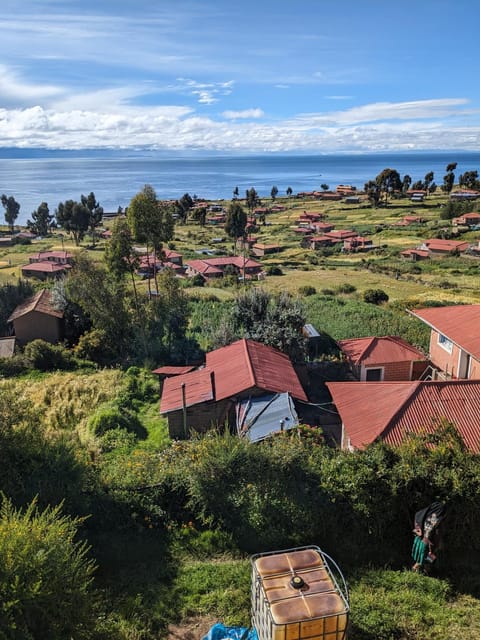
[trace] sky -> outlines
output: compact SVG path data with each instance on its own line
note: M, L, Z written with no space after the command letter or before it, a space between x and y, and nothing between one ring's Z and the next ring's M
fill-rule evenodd
M375 0L65 0L2 0L0 23L0 148L107 149L263 153L358 153L390 151L465 150L480 150L480 86L477 69L480 47L477 0L404 0L398 3Z

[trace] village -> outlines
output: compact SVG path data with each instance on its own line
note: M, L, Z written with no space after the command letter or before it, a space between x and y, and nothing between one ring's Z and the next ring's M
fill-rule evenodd
M409 519L420 501L439 499L448 502L454 487L459 499L452 512L456 522L468 512L476 474L463 472L480 454L480 299L480 220L474 191L454 190L450 195L412 189L374 207L367 194L343 184L334 189L265 199L249 207L247 200L217 201L194 200L185 213L169 202L158 205L174 212L173 236L155 249L146 234L132 241L120 264L111 258L118 239L128 236L129 211L107 214L77 241L58 226L41 237L30 229L4 229L0 237L0 289L6 292L0 348L0 376L6 421L19 402L28 421L31 402L52 442L65 442L91 478L87 487L66 458L57 472L31 478L44 496L62 494L75 506L78 492L87 492L85 510L95 514L87 528L109 592L118 579L124 593L139 592L155 608L161 598L168 598L168 613L147 612L140 602L133 607L171 638L199 639L216 620L245 625L248 606L244 601L236 614L211 585L216 604L205 605L197 592L193 604L175 604L164 592L173 581L149 555L158 545L173 544L171 571L184 553L206 555L202 565L226 593L246 592L244 553L318 542L340 560L353 590L349 629L353 639L372 627L369 613L359 614L358 601L373 570L402 587L409 550ZM464 537L448 539L448 552L437 572L460 588L472 589L466 569L472 561L463 554ZM245 228L237 235L228 232L231 204L245 211ZM342 607L331 638L344 638L348 597L342 595ZM123 546L127 537L135 546L132 565L125 564ZM334 530L347 525L352 533L339 539ZM182 568L195 585L190 558ZM371 565L374 557L386 569L358 570ZM233 568L226 581L220 576L227 564ZM402 505L383 516L385 505ZM428 572L411 580L430 580ZM377 607L391 608L379 598Z

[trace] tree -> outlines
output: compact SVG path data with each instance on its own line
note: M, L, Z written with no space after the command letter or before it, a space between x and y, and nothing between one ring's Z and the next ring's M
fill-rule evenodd
M176 212L179 216L184 224L186 223L188 216L189 211L193 208L194 202L190 195L187 193L185 193L180 200L176 201L175 206L176 204Z
M32 221L28 220L27 222L27 226L34 234L42 236L46 236L50 230L55 219L55 215L50 214L48 205L46 202L42 202L36 210L32 212Z
M272 186L271 193L271 198L273 202L274 202L278 194L278 189L276 186Z
M322 190L324 191L328 191L329 189L329 185L325 183L324 183L320 185Z
M369 182L364 185L364 190L367 196L369 201L373 205L371 206L377 207L380 200L381 194L380 188L378 184L374 181L370 180Z
M466 188L475 190L480 188L480 183L478 179L478 173L477 169L472 171L467 171L459 176L459 185Z
M288 188L287 186L286 193L287 197L290 198L293 192L292 188L289 186Z
M247 217L246 213L241 205L238 201L232 201L227 211L225 225L225 232L234 240L234 250L236 253L237 242L239 238L243 238L245 236L247 221Z
M139 265L139 257L133 247L133 241L130 228L125 218L117 218L114 222L112 229L112 234L110 239L106 244L104 257L107 267L117 280L122 280L127 273L131 278L135 299L137 302L137 294L136 283L134 275Z
M174 222L171 204L157 200L156 193L151 185L145 185L143 189L132 198L127 210L127 221L133 237L138 241L146 243L147 255L147 260L150 260L150 251L153 251L153 268L155 283L157 287L156 268L156 256L161 254L163 243L173 239ZM148 279L149 294L151 298L150 279Z
M75 266L70 270L66 282L66 295L69 300L77 304L91 321L93 330L102 331L104 341L102 355L102 361L109 362L124 357L128 352L132 330L131 322L124 285L102 267L93 263L84 252L76 257Z
M90 222L90 211L86 205L72 200L68 200L64 203L60 202L55 212L55 214L58 225L71 234L76 245L78 246L89 228Z
M233 198L234 200L238 199L239 195L239 189L236 185L233 191Z
M404 193L404 194L409 190L410 186L412 183L412 178L407 174L406 174L403 179L402 184L402 193Z
M247 189L246 192L246 203L250 213L260 204L260 200L258 195L255 189L252 187L251 189Z
M8 196L8 197L4 194L2 194L1 199L2 204L5 210L5 220L9 226L10 231L13 232L15 220L17 219L20 209L20 205L13 196Z
M399 173L395 169L387 168L375 177L375 182L378 186L381 194L383 194L385 205L388 205L388 199L389 195L395 191L400 191L402 187L402 184Z
M34 294L34 289L30 282L19 279L16 284L5 284L0 287L0 335L8 335L8 331L7 320L16 307L22 303Z
M455 177L454 173L452 172L448 172L443 178L442 190L446 193L450 193L452 191L454 183Z
M79 638L90 638L92 615L89 591L96 565L88 556L89 548L85 542L75 540L78 529L83 522L83 518L72 518L61 513L61 506L47 508L43 511L38 510L35 499L23 511L15 508L9 499L3 497L0 514L0 638L48 638L55 640L72 637Z
M424 178L424 187L427 193L430 191L430 186L433 181L434 177L434 172L432 171L428 173L427 173Z
M305 313L300 300L293 298L287 291L275 296L262 289L252 288L236 298L232 313L231 323L236 335L254 339L276 348L287 354L294 360L302 359L305 354L305 340L302 333L302 329L305 323Z
M443 179L442 190L446 193L450 193L452 190L454 184L455 176L454 172L457 166L456 162L450 163L446 166L446 174Z
M92 243L95 247L96 239L96 235L95 230L101 222L103 217L103 209L97 201L94 193L90 192L88 196L81 195L81 203L86 206L89 212L89 219L88 226L92 239Z

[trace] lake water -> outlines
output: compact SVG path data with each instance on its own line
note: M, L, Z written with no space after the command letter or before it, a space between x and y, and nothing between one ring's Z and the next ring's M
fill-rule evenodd
M59 203L68 199L79 200L81 195L93 191L105 211L117 211L119 206L125 208L133 196L146 184L152 184L160 199L178 199L185 193L210 200L232 198L234 188L238 186L240 197L244 197L246 189L254 187L261 197L269 197L273 185L277 186L280 196L284 195L289 186L294 192L318 190L324 182L334 189L337 184L350 184L360 188L387 167L395 169L403 176L408 173L414 181L422 179L428 172L433 171L436 184L441 186L447 163L457 162L456 177L465 171L480 170L480 153L461 152L348 155L261 155L242 156L194 154L185 155L139 152L50 152L19 150L0 150L0 194L13 195L21 207L17 223L23 225L42 201L47 202L52 213ZM4 223L3 213L0 209L0 223Z

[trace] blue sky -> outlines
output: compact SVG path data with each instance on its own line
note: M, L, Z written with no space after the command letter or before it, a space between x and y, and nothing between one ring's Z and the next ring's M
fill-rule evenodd
M371 0L255 0L2 0L0 23L0 147L68 149L105 148L258 152L365 152L407 150L480 150L480 92L476 71L480 49L477 32L479 11L475 0L405 0L400 3Z

